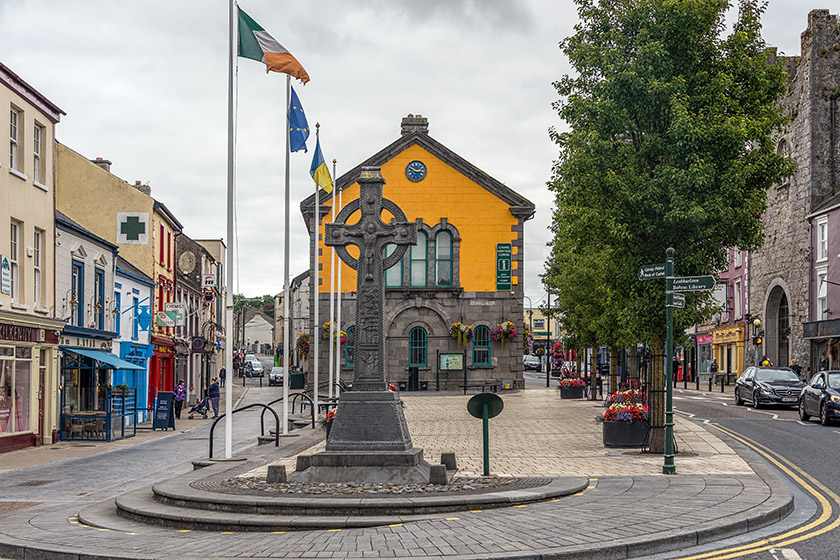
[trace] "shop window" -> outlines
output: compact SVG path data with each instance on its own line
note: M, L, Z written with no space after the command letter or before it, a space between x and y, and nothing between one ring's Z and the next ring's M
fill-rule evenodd
M20 130L19 126L21 119L21 111L11 106L10 111L10 169L19 171L19 158Z
M491 364L490 355L490 331L489 327L482 325L475 327L473 334L473 365L483 365L488 366Z
M139 340L139 301L138 297L133 297L132 306L132 316L131 320L132 326L132 340Z
M121 293L115 290L114 311L114 330L119 336L121 329ZM120 289L119 285L116 289Z
M427 283L427 252L428 246L426 233L418 230L416 243L409 248L410 262L409 274L411 287L425 287Z
M94 300L93 309L94 325L96 329L104 330L105 326L104 323L105 311L104 307L105 299L105 275L104 270L96 268L95 270L94 285Z
M356 326L350 326L346 332L347 341L345 345L345 367L354 367L355 363L355 338Z
M28 347L0 347L0 431L7 433L25 432L30 430L31 402L31 373L32 349Z
M422 327L415 327L410 330L409 337L409 366L416 367L427 366L427 331Z
M159 244L159 264L164 266L165 262L165 249L163 239L164 241L164 225L160 223L159 231L160 233L158 242Z
M33 183L40 184L44 182L44 164L42 156L44 132L44 127L37 123L35 123L33 133Z
M822 269L817 271L817 283L818 287L817 298L816 320L823 320L827 319L828 310L827 303L827 269Z
M43 255L43 250L44 231L36 228L33 236L33 273L34 303L35 307L42 307L43 296L42 292L43 288L42 279Z
M828 219L825 217L817 222L817 262L828 260Z
M11 267L10 272L10 279L11 299L13 303L22 303L22 298L20 292L20 248L22 228L22 223L15 220L11 220L10 231L10 252L9 259Z
M447 231L439 231L435 237L435 262L436 286L441 287L452 287L452 235Z

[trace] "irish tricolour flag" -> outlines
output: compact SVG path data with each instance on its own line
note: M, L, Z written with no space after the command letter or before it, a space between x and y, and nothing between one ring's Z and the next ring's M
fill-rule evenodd
M238 29L239 33L238 46L238 56L264 62L267 70L288 74L298 79L305 84L310 80L306 71L290 52L268 33L255 21L243 11L237 7L238 11Z

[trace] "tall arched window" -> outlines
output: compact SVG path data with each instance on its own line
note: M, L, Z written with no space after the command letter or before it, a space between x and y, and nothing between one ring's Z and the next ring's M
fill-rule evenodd
M490 354L490 329L486 326L480 325L475 328L473 332L473 365L491 365Z
M427 331L422 327L415 327L410 330L409 337L409 366L427 366Z
M409 251L410 259L410 287L425 287L427 283L427 274L426 270L427 258L427 247L428 241L426 232L418 231L416 244L410 247Z
M355 363L355 326L351 326L346 330L346 335L347 341L345 345L345 367L354 367Z
M452 237L450 233L446 231L439 231L435 238L435 262L436 286L441 287L452 287Z
M402 264L402 260L401 260L385 271L385 287L401 287L402 285L403 268ZM396 245L390 244L385 246L385 258L391 255L396 249Z

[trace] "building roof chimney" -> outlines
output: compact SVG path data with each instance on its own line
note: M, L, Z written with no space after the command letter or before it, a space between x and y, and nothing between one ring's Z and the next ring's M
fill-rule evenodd
M410 114L401 119L401 135L406 135L415 132L419 132L424 134L428 134L428 119L419 114L416 115Z
M90 161L107 172L110 172L110 167L112 163L110 160L103 159L102 157L97 157L96 159Z
M141 181L137 180L134 185L135 188L148 196L151 196L151 187L147 184L142 184Z

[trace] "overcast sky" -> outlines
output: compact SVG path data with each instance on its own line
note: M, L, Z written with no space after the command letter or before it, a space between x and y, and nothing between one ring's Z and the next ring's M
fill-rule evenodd
M550 104L558 98L551 83L571 70L557 43L573 32L577 12L572 0L309 0L305 1L243 0L239 5L302 62L312 80L305 86L295 86L311 126L320 121L322 150L328 162L336 158L339 176L399 137L400 118L410 113L428 116L431 136L535 203L538 212L525 226L525 293L535 306L546 295L538 279L547 255L552 199L546 185L557 150L548 137L548 127L564 128ZM137 180L149 183L154 197L171 209L193 239L226 237L227 48L228 0L0 0L0 60L67 113L57 128L57 139L85 157L111 159L112 173L131 183ZM283 231L284 75L266 74L262 63L240 58L237 178L239 273L237 291L249 295L275 294L283 289ZM810 9L837 7L827 0L771 0L764 19L766 41L790 56L799 54L799 42ZM291 154L291 274L297 275L308 267L307 238L298 203L313 191L308 171L314 146L314 133L307 153Z

